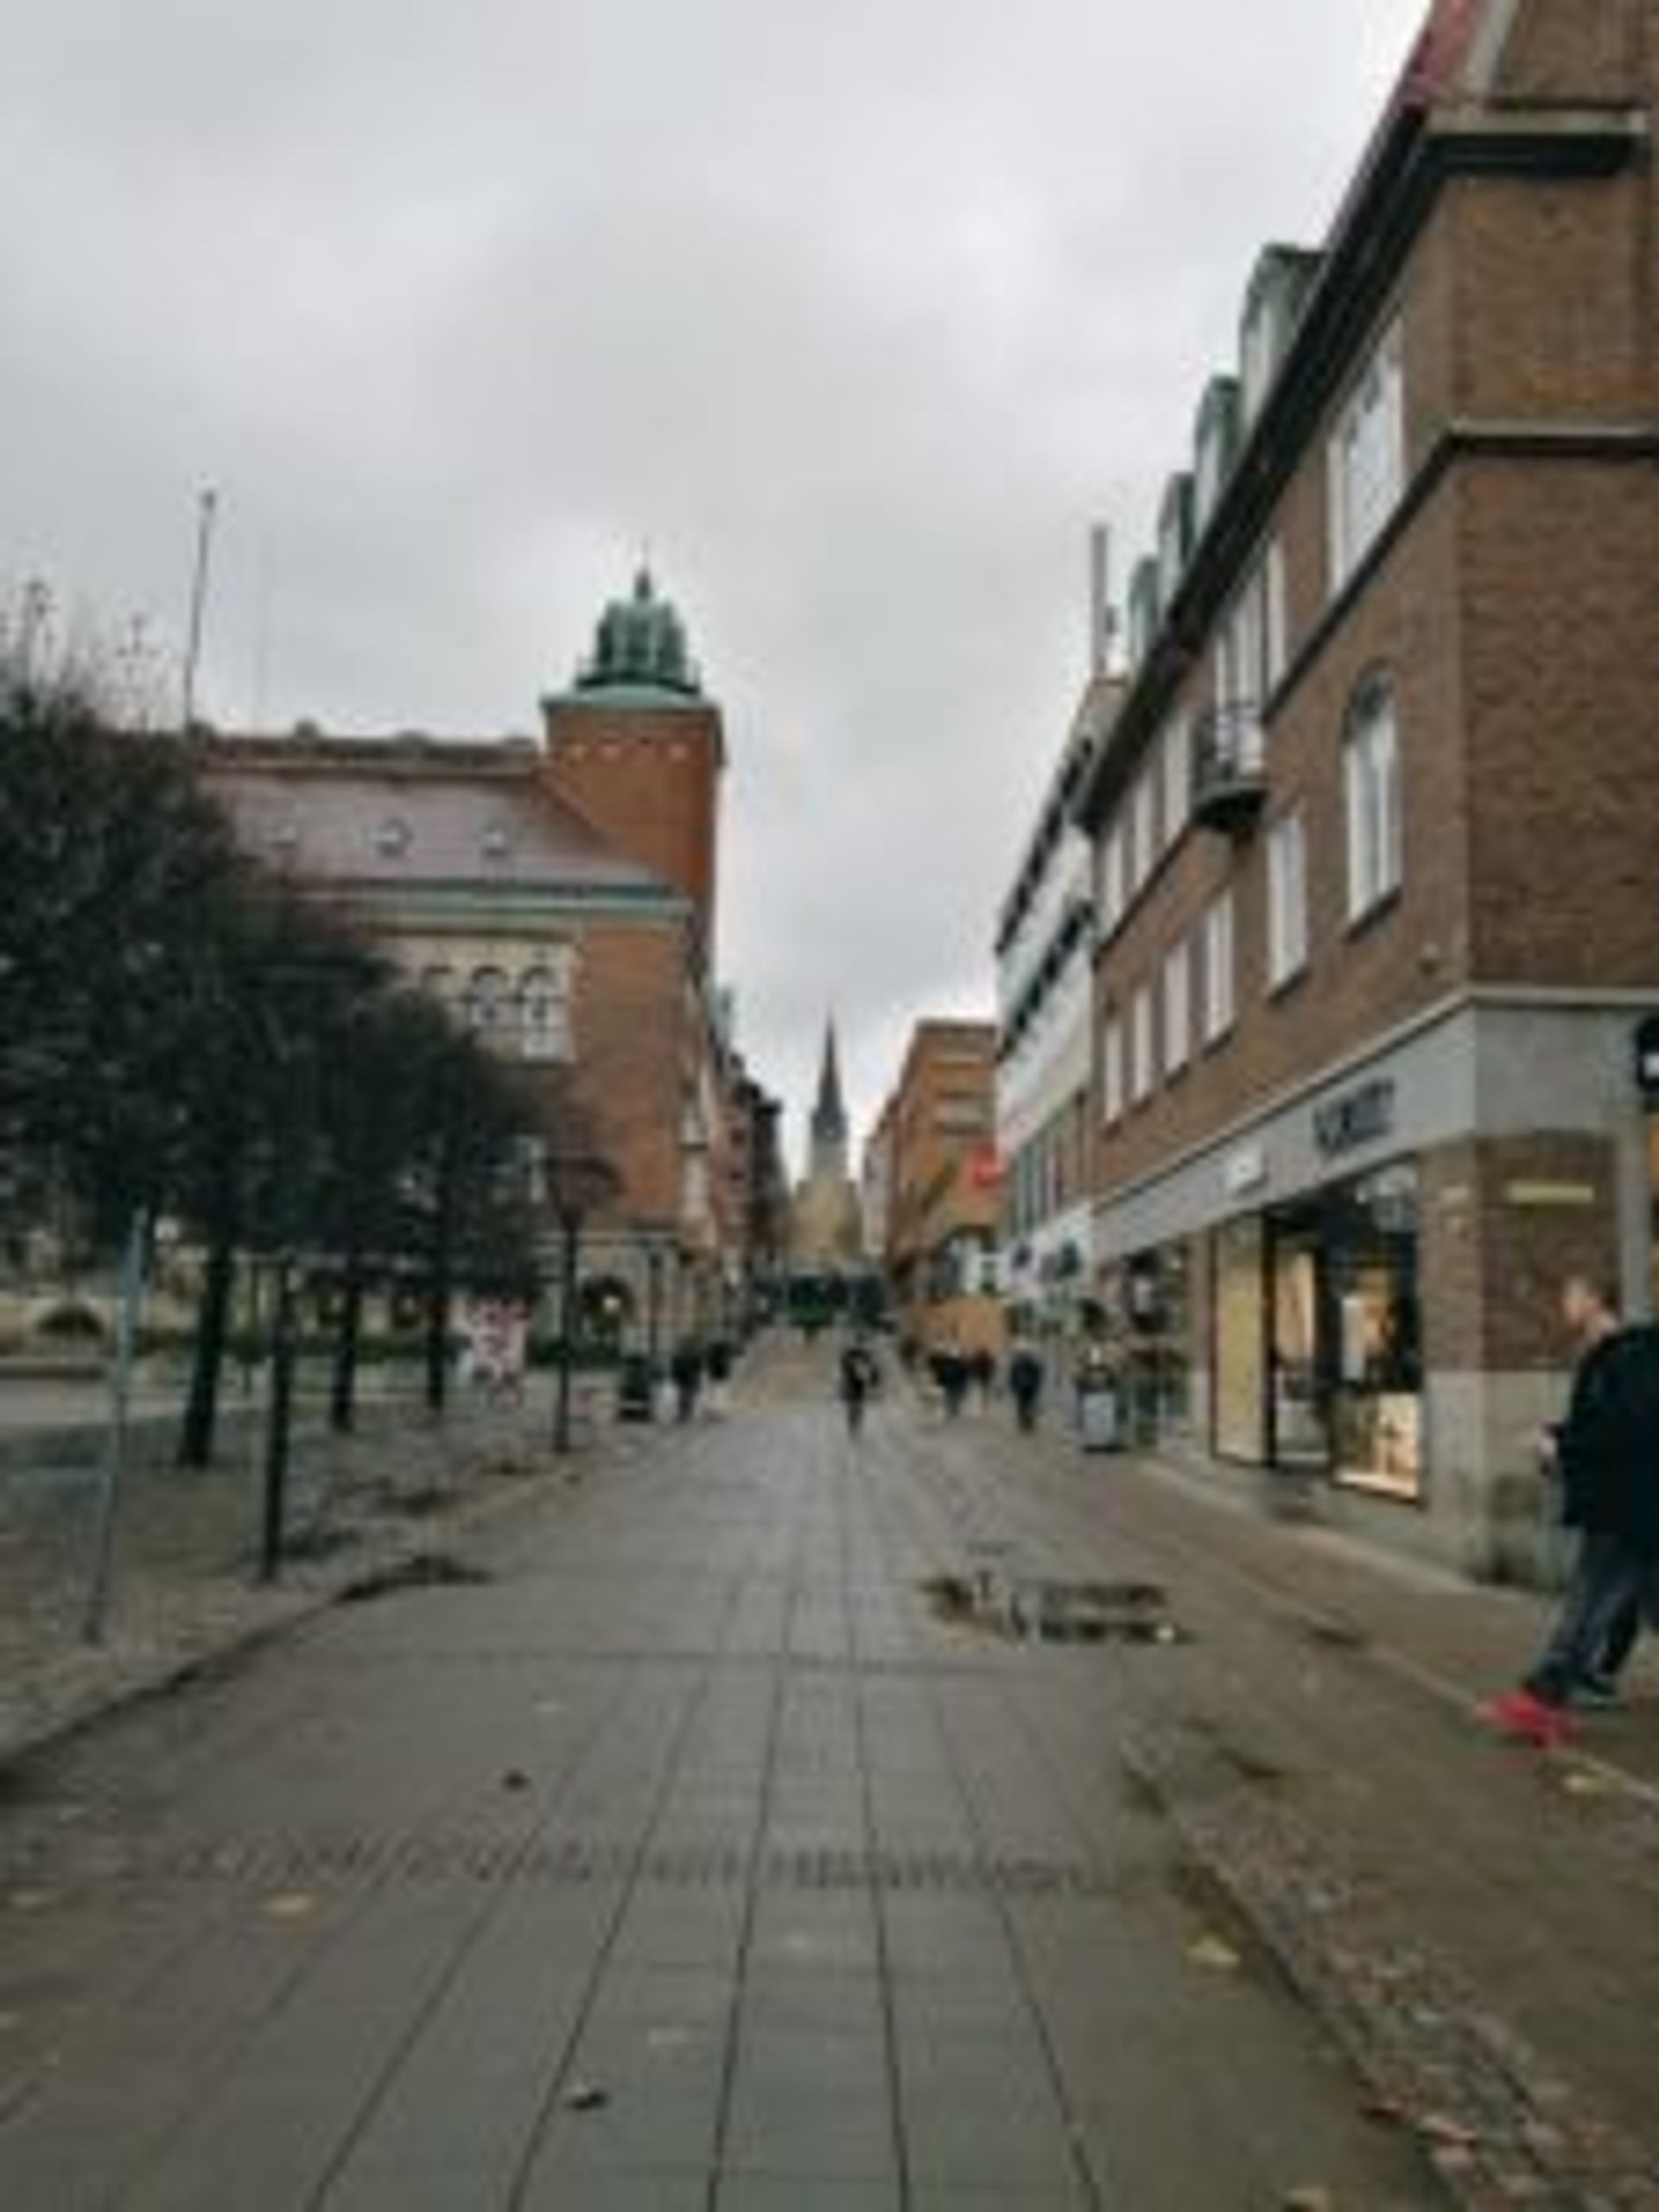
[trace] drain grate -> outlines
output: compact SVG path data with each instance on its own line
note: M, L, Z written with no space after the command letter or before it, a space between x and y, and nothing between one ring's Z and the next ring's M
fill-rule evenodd
M1005 1574L993 1568L978 1567L969 1575L943 1573L929 1578L919 1586L938 1619L1015 1643L1063 1644L1137 1643L1170 1645L1191 1641L1190 1633L1173 1618L1165 1587L1147 1581L1074 1581Z
M739 1846L719 1842L658 1845L643 1851L617 1839L354 1834L343 1835L200 1838L167 1848L134 1845L99 1862L99 1877L132 1885L203 1884L232 1888L338 1891L378 1887L524 1885L574 1888L623 1884L681 1891L734 1891L753 1885L769 1892L1001 1898L1024 1901L1102 1898L1115 1894L1119 1884L1101 1865L1080 1859L830 1847L768 1847L756 1859Z

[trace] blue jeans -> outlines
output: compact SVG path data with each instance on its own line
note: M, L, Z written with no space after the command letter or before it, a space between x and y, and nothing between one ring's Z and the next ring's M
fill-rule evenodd
M1565 1707L1575 1688L1599 1668L1609 1636L1622 1616L1639 1609L1651 1624L1659 1627L1659 1560L1633 1548L1624 1538L1606 1533L1586 1531L1582 1537L1560 1611L1543 1653L1526 1679L1525 1688L1543 1702Z

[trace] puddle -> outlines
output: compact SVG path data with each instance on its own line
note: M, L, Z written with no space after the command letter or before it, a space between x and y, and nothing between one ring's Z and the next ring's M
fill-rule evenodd
M493 1579L488 1572L443 1553L422 1553L389 1566L372 1571L346 1585L340 1593L340 1603L362 1603L402 1591L449 1586L470 1586L490 1583Z
M1122 1643L1168 1646L1192 1641L1190 1634L1173 1618L1165 1586L1145 1580L1076 1581L1012 1576L980 1567L969 1575L940 1574L920 1585L937 1618L950 1624L971 1629L1012 1642L1071 1644Z

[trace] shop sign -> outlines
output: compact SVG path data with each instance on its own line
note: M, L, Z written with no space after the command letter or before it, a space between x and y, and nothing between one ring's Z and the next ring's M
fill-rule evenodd
M1241 1197L1261 1188L1268 1181L1268 1166L1265 1153L1260 1144L1239 1147L1227 1157L1224 1170L1224 1185L1229 1197Z
M1392 1134L1395 1123L1396 1086L1393 1078L1378 1077L1332 1099L1314 1110L1313 1132L1318 1150L1329 1158L1383 1140Z
M1644 1099L1650 1104L1659 1105L1659 1014L1645 1018L1637 1027L1634 1037L1635 1064L1637 1085Z

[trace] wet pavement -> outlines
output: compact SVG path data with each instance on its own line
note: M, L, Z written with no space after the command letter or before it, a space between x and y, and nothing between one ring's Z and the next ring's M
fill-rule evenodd
M1207 1678L1217 1620L1159 1560L1132 1560L1089 1470L1057 1454L1021 1459L999 1431L931 1425L907 1402L879 1408L861 1446L844 1438L823 1361L783 1351L749 1374L733 1419L671 1433L430 1556L448 1560L303 1624L281 1643L67 1744L13 1774L0 1808L0 2203L41 2212L548 2208L877 2212L877 2208L1379 2208L1442 2202L1416 2132L1382 2112L1173 1818L1168 1772L1124 1754Z

